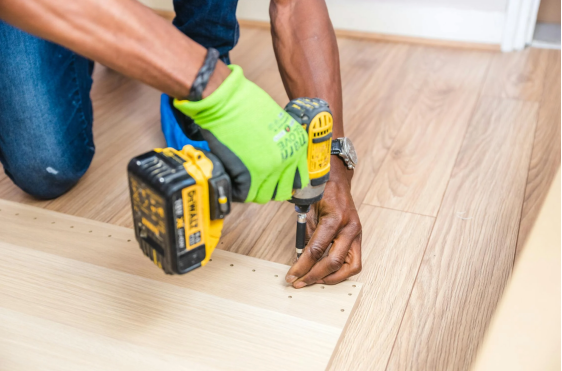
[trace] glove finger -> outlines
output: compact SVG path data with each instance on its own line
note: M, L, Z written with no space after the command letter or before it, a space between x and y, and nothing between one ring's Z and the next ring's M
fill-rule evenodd
M173 103L174 98L169 96L171 110L180 128L186 137L194 141L205 141L201 133L199 126L195 124L194 120L190 117L184 114L175 107Z
M295 176L297 169L297 163L286 168L282 173L277 184L277 191L275 195L275 201L284 201L288 200L292 197L293 185L295 180Z
M252 181L250 172L241 160L225 145L216 138L214 134L209 131L203 129L201 130L204 140L206 140L212 153L219 158L223 165L231 180L233 201L238 202L251 202L255 195L250 194L250 190Z
M308 161L306 154L299 159L299 161L293 185L293 189L299 189L303 188L307 186L309 182L309 178Z
M256 196L253 200L247 200L247 202L253 202L261 204L264 204L272 200L274 193L279 190L276 188L278 179L274 176L269 175L261 185L258 190Z

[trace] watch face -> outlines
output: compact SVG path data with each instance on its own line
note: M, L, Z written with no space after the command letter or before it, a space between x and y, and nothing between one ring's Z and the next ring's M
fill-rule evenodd
M346 156L349 161L354 165L356 165L357 164L358 158L354 147L351 141L347 138L343 138L342 145L342 151Z

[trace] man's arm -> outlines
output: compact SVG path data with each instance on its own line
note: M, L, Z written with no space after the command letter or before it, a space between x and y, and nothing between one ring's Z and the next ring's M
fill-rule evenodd
M342 95L338 48L335 35L324 0L271 0L270 11L274 49L284 85L290 99L301 97L318 97L328 102L334 117L333 136L337 138L344 136L342 105ZM348 170L340 158L332 155L330 181L327 183L323 199L310 214L307 231L311 238L302 256L288 272L286 279L296 287L301 287L319 282L330 284L337 283L361 271L361 224L350 193L353 172ZM332 241L334 243L327 258L321 258Z
M61 0L36 0L32 1L0 0L0 19L32 34L64 46L86 57L97 61L128 76L139 80L177 98L183 98L187 96L197 73L203 63L207 50L184 35L173 26L146 7L134 0L81 0L77 1ZM203 94L204 98L217 88L231 71L220 60Z

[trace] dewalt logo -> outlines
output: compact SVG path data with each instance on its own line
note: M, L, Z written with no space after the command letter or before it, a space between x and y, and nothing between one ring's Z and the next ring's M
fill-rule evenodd
M198 207L197 202L197 190L192 190L187 193L187 202L188 218L189 226L190 230L198 229L199 225Z

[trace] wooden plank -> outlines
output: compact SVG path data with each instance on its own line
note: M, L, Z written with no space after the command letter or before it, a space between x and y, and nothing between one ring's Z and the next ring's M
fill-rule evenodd
M528 240L525 249L516 263L513 274L494 315L473 368L474 371L486 371L505 370L516 371L539 370L557 370L561 368L560 354L561 342L561 318L561 286L560 282L561 268L560 264L561 256L561 202L560 191L561 185L560 170L558 170Z
M0 201L0 247L4 255L0 265L0 315L17 322L33 316L32 322L42 327L34 334L24 327L21 331L13 326L0 327L0 341L10 363L23 370L38 359L29 360L21 356L17 343L5 337L9 333L32 344L50 343L47 347L60 349L57 353L41 352L47 364L56 363L64 356L66 365L99 370L98 358L86 352L74 352L76 344L68 341L76 337L95 348L106 338L121 344L127 354L148 350L148 359L155 354L168 359L175 369L226 369L237 368L260 369L325 369L361 293L361 284L348 282L335 286L314 286L298 291L284 282L287 266L217 250L209 264L184 276L166 276L142 255L129 229L79 218L6 201ZM52 342L41 335L59 327L62 333L51 333L58 341ZM118 364L106 359L111 369L119 369ZM64 342L64 333L74 334Z
M542 95L546 64L547 51L543 49L529 48L524 50L510 53L497 53L494 58L484 86L483 94L487 96L517 99L531 101L539 101Z
M545 77L544 89L540 106L539 113L527 183L517 246L517 256L521 252L543 202L545 196L555 174L560 165L561 145L560 141L561 129L561 113L560 58L560 51L548 51L548 60Z
M479 103L460 152L415 283L389 363L388 369L464 370L469 367L512 268L528 166L531 154L533 135L537 118L538 104L497 98L483 98Z
M363 294L357 309L348 326L340 346L336 352L330 370L384 370L386 366L414 281L421 260L434 222L433 218L363 205L359 210L365 233L363 243L369 247L363 250L363 262L365 269L355 278L364 283Z
M456 156L459 150L491 58L493 54L478 52L461 52L449 50L441 52L433 72L429 74L424 87L385 159L366 196L365 203L378 206L433 216L437 214Z

